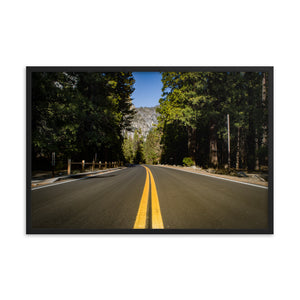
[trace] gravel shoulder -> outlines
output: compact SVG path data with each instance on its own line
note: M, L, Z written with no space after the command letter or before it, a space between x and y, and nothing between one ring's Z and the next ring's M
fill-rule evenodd
M209 176L222 178L242 182L254 184L268 187L268 182L266 181L258 175L256 174L247 174L248 177L240 177L227 175L215 174L203 169L195 167L171 166L173 165L159 165L157 166L163 167L176 169L188 171L205 175L209 175Z

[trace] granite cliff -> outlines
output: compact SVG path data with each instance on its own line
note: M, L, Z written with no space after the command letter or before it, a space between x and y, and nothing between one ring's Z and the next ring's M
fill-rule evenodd
M139 107L135 108L137 113L136 114L132 122L132 130L131 132L127 132L128 135L133 137L134 131L140 129L143 137L146 138L149 132L157 123L157 119L159 115L156 111L157 106L155 107Z

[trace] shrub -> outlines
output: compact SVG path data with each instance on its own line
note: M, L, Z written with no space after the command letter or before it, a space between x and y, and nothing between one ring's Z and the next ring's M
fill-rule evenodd
M195 164L194 163L194 162L191 157L185 157L183 160L183 165L189 167Z

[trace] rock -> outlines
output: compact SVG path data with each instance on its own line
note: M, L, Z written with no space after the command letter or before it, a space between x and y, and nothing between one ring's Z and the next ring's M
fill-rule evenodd
M132 131L127 131L127 134L132 137L133 137L135 129L136 130L137 130L141 129L141 133L145 140L150 130L158 123L157 119L159 115L156 111L157 106L155 107L139 107L135 108L137 113L136 114L133 119L131 126Z
M240 171L238 173L237 171L237 176L240 177L248 177L244 172Z
M265 182L266 180L263 178L257 175L254 175L255 177L261 181Z

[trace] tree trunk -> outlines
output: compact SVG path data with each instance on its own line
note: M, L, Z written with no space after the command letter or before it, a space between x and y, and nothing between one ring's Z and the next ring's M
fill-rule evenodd
M217 140L216 130L216 126L213 122L210 126L210 160L209 158L210 163L213 167L217 167L218 163Z
M196 155L196 128L188 127L188 151L189 155L195 163Z
M259 161L259 157L258 153L259 151L259 144L258 133L256 129L255 145L255 170L259 170L259 165L260 165Z
M262 105L264 109L267 109L266 104L267 95L266 82L266 73L263 73L262 86ZM263 126L263 132L262 143L263 145L267 145L267 127L265 123Z
M246 151L245 138L245 134L243 130L241 130L240 135L240 150L241 164L241 168L245 168L246 164Z
M228 113L227 115L227 126L228 134L227 132L228 136L228 167L230 170L231 166L231 158L230 143L230 117Z
M249 122L248 124L249 128L247 134L247 147L246 145L247 153L247 169L250 170L254 170L255 168L255 149L256 143L255 145L256 133L254 119L255 115L254 110L254 94L253 89L249 88L248 91L248 96L249 114Z
M237 140L237 146L236 161L236 170L239 170L239 166L240 152L240 127L238 127Z

